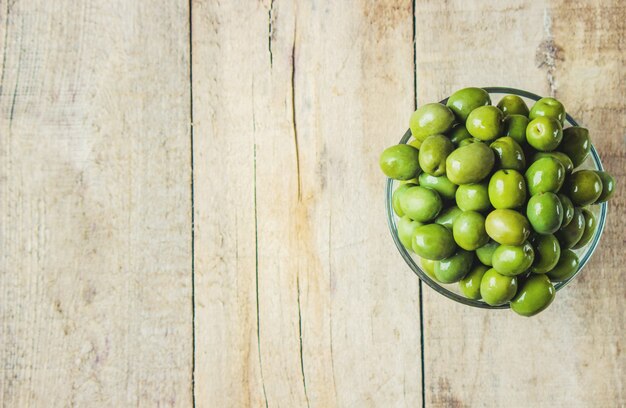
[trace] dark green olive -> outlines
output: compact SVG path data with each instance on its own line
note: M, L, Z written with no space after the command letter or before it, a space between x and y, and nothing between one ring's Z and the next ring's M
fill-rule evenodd
M459 215L464 212L460 208L456 206L452 206L442 211L435 220L435 223L442 225L451 231L452 231L454 222Z
M532 120L538 117L549 117L559 121L563 125L565 121L566 115L564 106L557 100L553 98L549 97L544 97L537 101L530 110L529 114L529 118Z
M491 106L481 106L472 111L467 118L466 127L470 134L474 137L483 141L492 141L501 135L503 123L503 114L497 107Z
M430 103L421 106L413 113L410 119L410 129L414 138L423 142L428 136L446 133L452 126L455 119L454 115L450 109L439 103Z
M522 245L530 235L530 225L527 219L523 215L516 211L509 209L494 209L487 217L485 223L486 233L495 241L503 245Z
M428 188L417 186L409 188L402 193L399 198L400 206L406 215L408 215L411 219L422 222L427 222L432 220L438 215L442 208L442 200L437 192Z
M406 183L397 187L393 193L392 198L392 206L394 211L399 217L403 217L405 214L401 207L400 202L400 197L408 188L416 186L417 184L410 183Z
M503 134L512 138L521 146L527 145L526 136L526 129L530 120L525 116L520 115L516 114L512 114L505 117L503 124Z
M581 238L585 228L585 221L582 212L579 208L575 208L574 213L573 219L567 226L563 227L556 232L555 235L559 241L560 245L562 249L567 249L571 248L578 243Z
M479 260L483 265L492 266L493 264L493 254L498 247L501 245L496 242L491 240L489 242L481 247L476 249L476 254Z
M534 260L534 251L530 243L527 241L521 246L500 245L494 252L492 258L493 268L499 273L506 276L516 276L528 271Z
M558 262L561 252L560 246L555 236L551 234L543 235L535 234L530 240L535 252L535 259L531 269L532 272L538 274L543 274L548 272L554 268Z
M602 183L602 191L595 203L599 203L604 202L610 199L614 193L615 189L615 179L608 173L604 171L596 171L596 173L599 177Z
M515 170L499 170L492 175L488 187L489 199L494 208L516 208L521 206L525 203L527 194L525 181L523 176Z
M558 148L558 150L566 154L572 160L574 168L580 166L587 158L590 152L591 144L588 130L585 128L574 126L563 130L563 139Z
M547 276L554 282L560 282L565 281L571 277L576 273L578 269L579 261L578 257L572 250L566 249L561 251L561 255L557 264L552 270L547 273Z
M579 170L566 178L564 185L563 192L569 196L575 206L585 206L594 203L601 196L603 185L601 179L595 171L589 170Z
M455 198L455 194L458 186L453 183L444 175L437 177L431 175L427 173L422 173L419 177L419 185L425 187L435 190L442 198L451 200Z
M532 158L531 162L534 162L541 158L546 157L550 157L554 158L558 160L563 164L566 174L571 174L574 167L572 162L570 158L565 154L561 152L557 151L550 152L536 152Z
M527 217L534 230L540 234L551 234L557 231L561 226L563 219L563 207L557 195L553 193L548 192L546 193L540 193L531 197L528 202L527 207Z
M469 114L476 108L487 105L491 105L490 97L488 92L481 88L469 87L457 91L449 97L446 105L455 115L458 121L462 123L466 121Z
M412 247L414 252L421 257L432 260L439 260L444 259L452 255L456 251L457 247L453 237L452 232L443 226L435 223L421 226L416 229L413 235Z
M455 197L458 207L464 211L477 211L479 212L486 211L492 208L489 200L488 187L488 183L482 182L483 183L466 184L460 185L456 192Z
M562 205L563 209L563 220L560 228L566 227L572 220L574 215L574 206L570 199L566 195L559 193L557 195Z
M489 268L483 265L476 265L468 272L464 278L459 281L459 286L460 290L466 298L477 300L481 298L480 291L480 284L485 273Z
M596 217L594 215L589 209L583 208L581 211L583 215L584 219L585 228L583 233L580 239L576 244L572 246L572 249L578 249L583 247L589 243L593 237L596 229L597 223Z
M485 272L481 281L480 292L483 299L486 303L492 306L502 305L510 301L515 295L517 291L517 278L514 276L505 276L500 274L492 268Z
M516 114L522 115L527 117L529 114L529 110L526 104L522 98L517 95L506 95L498 102L497 107L502 111L505 116Z
M522 284L516 296L511 302L511 309L517 314L528 317L536 315L547 308L553 302L556 292L554 287L547 276L543 275L536 275L530 277Z
M454 149L453 143L445 136L441 134L437 134L428 137L423 141L419 151L419 164L422 170L427 173L434 176L440 176L445 174L446 170L446 160L448 156Z
M381 155L379 160L380 168L387 177L399 180L407 180L412 178L419 174L420 170L418 158L419 154L419 151L410 145L400 144L385 149Z
M465 211L457 216L453 224L453 236L456 243L462 248L469 251L473 251L487 243L489 238L485 229L485 217L480 213L473 211Z
M525 175L527 184L528 191L531 196L543 192L550 192L557 193L562 186L565 179L565 170L560 161L551 157L545 157L539 159L530 165L526 171Z
M526 168L526 162L522 147L512 138L507 136L506 137L502 137L494 141L490 146L495 151L496 162L495 164L496 168L516 170L516 171L523 172Z
M456 124L449 133L449 137L451 142L456 145L458 146L463 140L469 139L472 137L471 136L463 124Z
M441 260L435 264L435 275L438 280L443 283L454 283L460 281L469 271L472 265L474 257L474 253L460 249L453 255L447 258Z
M549 117L537 117L529 123L526 132L526 139L529 145L539 151L548 152L554 150L560 144L563 137L563 132L561 123L557 120Z
M476 183L484 179L490 172L493 167L495 160L493 151L485 143L473 143L456 149L447 157L446 164L447 177L456 185Z
M397 223L398 238L401 242L408 250L412 251L412 241L413 235L418 227L422 226L423 224L417 221L411 220L408 216L404 216L399 219Z

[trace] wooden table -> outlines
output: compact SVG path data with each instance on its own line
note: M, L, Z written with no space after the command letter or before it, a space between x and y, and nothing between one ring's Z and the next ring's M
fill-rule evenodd
M614 407L626 405L625 313L626 79L624 47L626 12L624 1L468 0L434 1L192 0L0 0L0 200L1 222L0 319L1 407L129 406L272 407ZM454 304L420 283L398 254L386 228L382 177L376 161L381 150L401 137L416 103L437 101L460 87L506 85L557 97L590 132L607 169L617 177L619 189L609 208L609 223L597 253L580 277L542 315L526 320L506 311L489 312Z

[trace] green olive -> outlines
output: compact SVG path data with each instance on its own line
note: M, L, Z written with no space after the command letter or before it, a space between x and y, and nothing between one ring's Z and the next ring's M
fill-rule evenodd
M503 208L515 208L520 207L526 202L526 184L523 176L515 170L499 170L493 174L490 180L488 188L489 199L494 208L498 209Z
M539 159L530 165L526 171L525 175L527 184L528 191L531 196L543 192L550 192L557 193L563 184L565 177L565 170L560 161L551 157L545 157Z
M453 255L440 261L435 263L435 275L438 280L443 283L454 283L460 281L469 271L472 265L474 257L474 253L460 249Z
M587 158L590 152L591 144L588 130L585 128L575 126L563 129L563 139L561 144L559 145L558 150L566 154L572 160L574 168L580 166Z
M536 194L530 198L527 205L527 217L534 230L540 234L551 234L557 231L561 226L563 219L563 208L561 202L556 194L548 192Z
M563 227L556 232L555 235L559 241L560 245L562 249L567 249L571 248L578 243L582 236L584 232L585 226L585 221L584 216L582 212L579 208L575 208L574 213L573 219L567 226Z
M495 160L493 151L484 143L473 143L456 149L447 157L446 164L447 177L456 185L476 183L484 179L490 172L493 167Z
M413 114L410 119L410 129L414 138L423 142L429 135L440 134L447 132L452 126L455 120L454 115L450 109L443 105L438 103L431 103L420 106Z
M489 242L481 247L476 249L476 254L479 260L483 265L492 266L493 264L493 254L500 245L496 242L491 240Z
M558 262L561 252L560 246L555 236L550 234L546 235L541 235L537 234L530 238L533 246L535 254L535 259L531 269L532 272L538 274L545 274L554 268Z
M570 158L565 154L561 152L557 151L550 152L538 152L533 155L531 162L534 162L541 158L547 157L551 157L560 161L564 168L566 174L571 174L574 167L572 162Z
M419 153L419 164L422 170L427 173L434 176L440 176L445 174L446 170L446 159L450 153L454 150L454 145L446 136L439 134L427 137L422 143Z
M538 117L549 117L559 121L563 125L565 121L566 115L564 106L557 100L553 98L549 97L544 97L537 101L530 110L529 114L529 118L532 120Z
M576 273L578 269L579 261L578 257L572 250L566 249L561 251L561 255L557 264L552 270L547 273L547 276L554 282L559 282L566 281Z
M446 105L455 115L458 121L462 123L466 121L469 114L476 108L487 105L491 105L491 100L488 92L481 88L469 87L457 91L448 98Z
M528 317L535 315L546 309L552 302L555 296L555 291L554 287L547 276L543 275L532 276L521 285L519 291L515 297L511 302L511 309L517 314Z
M502 275L509 276L516 276L521 274L528 270L534 261L534 251L530 243L527 241L522 245L518 246L504 245L500 245L494 252L492 258L493 268Z
M508 136L512 138L521 146L527 145L526 136L526 131L529 121L528 117L516 114L510 114L504 118L503 127L503 132L504 136Z
M527 219L523 215L516 211L509 209L496 209L487 216L485 223L486 232L493 240L503 245L521 245L528 239L530 232L530 226Z
M450 141L454 144L458 146L462 141L467 139L471 139L471 135L463 124L456 124L449 133Z
M517 278L514 276L506 276L499 274L493 267L485 272L482 278L480 288L480 292L483 299L486 303L492 306L496 306L505 304L511 300L515 295L517 291Z
M476 265L468 272L464 278L459 281L459 286L460 290L466 298L477 300L481 298L480 289L480 285L483 277L485 273L489 268L483 265Z
M457 216L453 224L453 237L458 246L468 251L472 251L486 244L489 239L485 229L485 219L483 215L474 211L465 211Z
M526 162L523 150L521 147L513 138L506 136L507 137L502 137L494 141L490 146L494 151L496 159L495 167L502 169L509 169L521 172L525 170L526 166Z
M596 173L599 177L602 183L602 191L595 203L599 203L604 202L611 198L614 193L615 189L615 179L608 173L604 171L596 171Z
M415 186L409 188L402 193L399 198L400 205L405 214L409 216L411 219L422 222L427 222L434 219L442 209L442 201L439 195L436 191L420 186Z
M459 215L464 212L460 208L456 206L452 206L442 211L435 220L435 223L442 225L448 229L452 231L454 222Z
M530 122L526 130L526 139L529 145L539 151L548 152L557 148L563 138L563 132L561 123L557 120L547 117L537 117Z
M502 111L505 116L516 114L522 115L527 117L529 114L529 110L526 104L522 98L517 95L506 95L498 102L497 107Z
M438 281L436 277L434 272L435 270L435 264L439 261L424 259L426 258L420 258L420 264L422 269L427 275L433 279L433 280Z
M583 208L581 211L583 215L585 227L582 235L580 239L576 244L572 246L572 249L578 249L583 247L589 243L593 237L596 229L597 223L596 217L594 215L589 209Z
M597 173L591 170L579 170L566 178L563 189L564 193L568 195L572 201L576 206L585 206L594 203L601 195L603 186L602 181Z
M422 226L423 224L417 221L411 220L408 216L404 216L398 220L397 225L398 237L401 242L408 250L412 251L412 241L413 235L418 227Z
M416 186L418 184L409 183L405 183L397 187L393 193L392 198L392 206L394 211L399 217L403 217L405 214L401 207L400 202L400 197L408 188Z
M557 195L562 205L563 209L563 220L560 228L566 227L572 220L574 216L574 206L570 199L566 195L559 193Z
M387 177L399 180L407 180L412 178L419 174L420 170L418 158L419 154L419 151L410 145L400 144L385 149L381 155L379 160L380 168Z
M461 147L474 143L481 143L483 142L478 139L474 138L466 138L468 139L464 139L459 142L458 146Z
M421 140L414 139L410 141L409 140L408 144L419 150L421 146L422 142Z
M443 199L447 199L451 200L455 199L455 194L458 186L451 182L445 175L439 176L433 176L427 173L422 173L419 177L419 185L425 187L435 190Z
M470 134L477 139L484 141L491 141L497 138L501 133L503 125L503 114L497 107L491 106L482 106L473 110L467 118L466 127Z
M412 246L414 252L421 257L431 260L439 260L444 259L450 256L455 252L457 248L451 231L439 224L428 224L419 227L414 231Z
M464 211L480 211L478 212L486 211L492 208L489 200L488 185L485 181L481 183L467 184L460 185L457 189L455 196L456 202L459 208Z

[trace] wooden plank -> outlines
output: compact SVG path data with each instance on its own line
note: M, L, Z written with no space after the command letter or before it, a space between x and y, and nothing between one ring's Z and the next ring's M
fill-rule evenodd
M194 1L192 12L193 41L194 125L196 327L196 400L199 406L415 406L421 403L419 288L416 277L406 269L389 236L384 218L383 179L376 165L380 150L401 138L413 107L412 12L410 2L295 2L276 0L250 4Z
M192 399L191 253L188 2L115 0L104 2L21 0L0 2L0 50L2 69L0 79L0 210L1 218L0 287L0 405L9 407L104 406L190 406Z
M424 292L425 379L426 405L436 407L462 406L563 407L624 405L624 355L621 350L623 337L626 284L618 276L624 272L625 257L623 231L626 224L620 213L624 205L624 193L622 188L610 206L610 222L598 251L579 279L558 295L553 305L540 315L530 319L521 318L508 311L493 312L468 308L452 302L428 289ZM617 176L618 184L624 185L625 150L622 138L625 128L624 54L621 49L626 13L621 2L553 3L524 1L483 2L475 1L450 1L445 8L436 0L418 3L416 14L416 28L418 98L421 103L437 100L464 86L506 85L559 97L573 115L589 128L607 168Z

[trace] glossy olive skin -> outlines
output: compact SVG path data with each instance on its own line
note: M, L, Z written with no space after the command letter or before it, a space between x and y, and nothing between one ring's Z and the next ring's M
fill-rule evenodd
M566 195L559 193L557 195L562 205L563 209L563 220L561 225L561 229L562 228L568 225L572 220L574 216L574 206L570 199Z
M493 106L482 106L475 109L467 116L466 128L473 137L483 141L491 141L497 138L501 134L504 116L498 108Z
M455 196L457 206L464 211L476 211L481 212L486 211L492 208L489 198L488 189L488 183L483 182L481 183L465 184L458 186Z
M522 147L512 138L507 136L496 139L490 146L494 152L496 159L495 168L517 170L515 171L523 172L526 168L526 162L524 153Z
M503 113L506 116L513 114L517 114L522 115L527 117L529 114L529 109L523 99L517 95L506 95L498 102L497 106Z
M566 178L564 185L563 192L569 196L575 206L585 206L594 203L601 196L603 185L601 179L595 171L589 170L579 170Z
M415 231L418 227L422 226L423 224L417 221L411 220L408 216L404 216L399 219L397 223L398 238L399 238L404 247L411 251L412 251L412 241L413 235Z
M555 297L556 292L549 278L544 275L535 275L526 280L521 286L517 294L511 302L511 309L517 314L528 317L536 315L547 308L551 304Z
M558 241L554 235L541 235L537 234L532 236L530 241L533 246L535 254L535 259L530 269L532 273L541 274L545 274L554 268L558 262L561 252L560 246Z
M583 247L589 243L593 237L597 226L597 221L595 215L589 210L584 207L581 211L583 215L585 227L582 235L580 239L576 244L572 246L572 249L578 249Z
M464 296L470 299L478 300L481 299L480 288L480 284L485 273L489 268L484 265L476 265L468 272L464 278L459 281L459 287Z
M520 115L516 114L511 114L506 116L503 123L503 135L513 138L521 147L527 144L526 137L526 131L529 121L529 119L525 116Z
M579 258L572 250L566 249L561 251L561 255L557 264L552 270L547 273L547 275L551 281L556 282L561 282L566 280L573 276L577 271L579 263Z
M599 177L602 183L602 191L595 203L600 203L605 202L611 198L615 191L615 179L608 173L604 171L596 171L596 173Z
M563 125L565 121L566 116L564 107L561 102L553 98L549 97L545 97L535 102L535 103L530 110L529 114L529 118L532 120L538 117L549 117L554 119L558 121Z
M392 197L392 207L397 216L402 218L405 214L401 207L400 202L400 197L408 188L416 186L418 184L411 183L407 183L399 186L394 190Z
M496 242L491 240L489 242L481 247L476 249L476 255L479 260L483 265L492 266L493 264L493 254L498 247L501 245Z
M399 180L407 180L413 178L419 174L420 170L418 158L419 156L419 151L410 145L400 144L389 147L384 150L380 157L379 162L380 168L387 177Z
M472 138L471 136L463 124L456 124L451 130L448 134L451 142L457 146L464 140Z
M572 160L565 154L561 152L557 151L550 152L538 152L533 155L531 162L534 162L541 158L546 157L551 157L556 159L561 162L564 167L566 174L571 174L574 168Z
M481 88L469 87L457 91L448 98L446 105L455 115L459 122L464 123L467 119L468 115L475 109L482 106L491 105L491 100L488 92Z
M525 181L523 176L515 170L499 170L492 175L489 182L488 189L489 199L494 208L499 209L509 208L511 209L521 207L525 202L527 194Z
M563 132L561 123L557 120L547 117L537 117L529 123L526 132L526 139L529 145L539 151L547 152L555 150L563 139Z
M481 281L480 292L483 299L486 303L492 306L496 306L505 304L513 298L517 291L517 278L513 276L506 276L499 274L493 267L485 272Z
M435 264L439 261L424 259L425 258L420 258L420 264L423 271L430 277L436 281L438 281L434 273L435 269Z
M516 276L522 274L530 268L534 260L535 255L534 250L529 242L527 240L523 245L519 246L501 245L494 251L492 258L493 268L502 275L509 276Z
M589 134L589 131L585 128L575 126L563 129L563 139L557 150L558 150L566 154L572 161L575 168L581 165L586 159L590 153L591 145Z
M531 232L529 222L523 215L516 211L509 209L496 209L487 216L485 223L486 232L493 240L503 245L522 245L528 238Z
M545 157L539 159L530 165L526 171L525 176L527 184L528 193L532 196L544 192L550 192L557 193L561 188L565 179L565 170L560 161L551 157Z
M440 261L435 263L435 275L438 280L443 283L454 283L459 281L470 271L474 258L474 253L460 249L453 255Z
M455 120L454 115L450 109L443 105L438 103L430 103L421 106L411 115L409 126L412 134L414 138L423 142L428 136L436 134L442 134L448 131L452 126Z
M414 232L412 246L414 252L421 257L430 260L439 260L444 259L452 255L457 249L452 233L448 229L441 225L437 224L429 224L418 227Z
M400 206L406 215L408 215L411 219L422 222L427 222L432 220L438 215L442 208L443 204L439 194L433 190L419 186L413 186L404 191L400 196L399 199Z
M556 194L549 192L537 194L531 197L528 202L526 212L527 217L533 229L540 234L552 234L560 228L563 220L563 208L560 200Z
M444 135L439 134L427 137L422 143L419 152L419 164L422 170L422 171L434 176L440 176L445 174L446 170L445 166L447 157L454 149L453 143Z
M556 232L555 235L559 242L562 249L567 249L571 248L578 243L578 242L582 237L585 227L585 221L584 216L580 208L575 208L574 213L573 219L567 226L563 227Z
M451 231L452 231L454 222L459 215L464 212L460 208L456 206L452 206L442 211L435 220L435 223L442 225Z
M453 224L453 237L458 246L468 251L472 251L486 244L489 238L485 229L485 217L480 213L473 211L465 211L457 216Z
M455 198L455 194L458 186L451 182L449 180L445 175L439 176L433 176L427 173L421 173L418 179L420 186L426 187L434 190L440 195L442 199L446 199L451 200Z
M485 178L490 172L493 167L495 160L494 152L485 143L472 143L465 146L460 147L455 150L447 157L446 164L447 177L454 183L458 185L476 183Z

